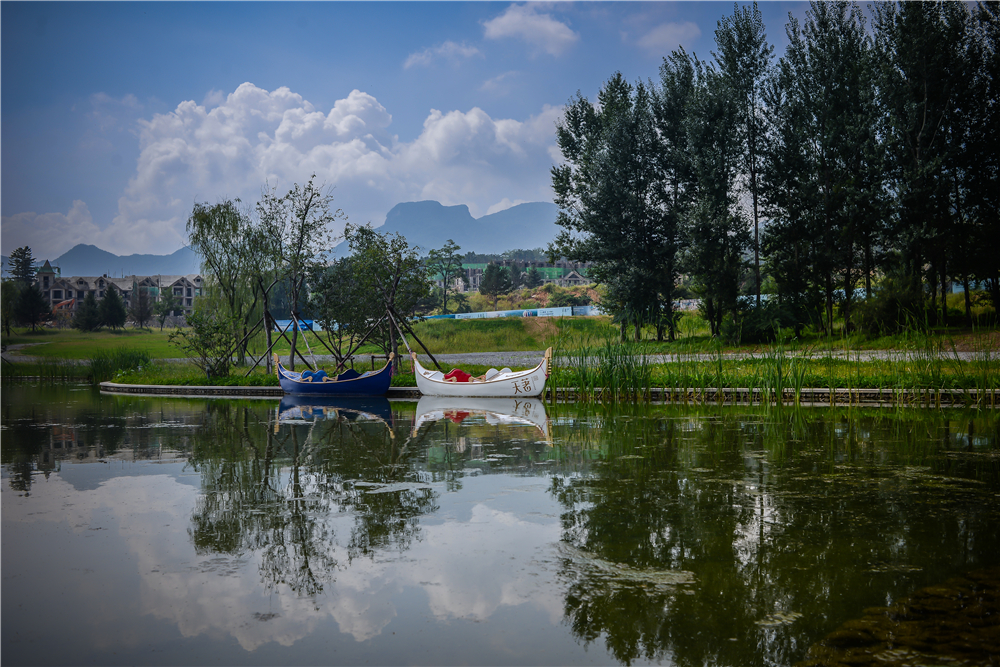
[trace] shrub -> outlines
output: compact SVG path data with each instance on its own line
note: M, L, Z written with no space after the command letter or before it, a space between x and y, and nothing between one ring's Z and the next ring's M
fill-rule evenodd
M232 362L232 355L235 345L238 340L234 332L236 330L232 322L218 313L196 311L187 316L188 329L181 329L169 335L169 340L192 358L192 362L206 373L208 379L228 376Z
M774 341L777 337L779 330L794 327L796 323L791 313L775 300L762 301L759 307L748 303L741 309L736 318L728 316L724 319L721 332L725 341L732 344L747 343L764 343Z
M922 327L924 323L923 313L924 299L922 293L913 289L902 280L895 277L887 277L870 299L857 303L854 312L855 322L862 331L875 335L881 335L897 333L909 327L915 326Z

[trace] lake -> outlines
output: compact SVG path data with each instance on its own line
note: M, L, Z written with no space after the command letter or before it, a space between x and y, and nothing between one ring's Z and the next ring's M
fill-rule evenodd
M5 383L2 394L2 654L4 665L376 664L571 665L581 664L750 665L834 664L844 654L878 664L993 664L1000 649L996 602L1000 544L1000 422L990 411L553 404L498 399L474 404L445 399L301 404L296 402L103 396L86 386Z

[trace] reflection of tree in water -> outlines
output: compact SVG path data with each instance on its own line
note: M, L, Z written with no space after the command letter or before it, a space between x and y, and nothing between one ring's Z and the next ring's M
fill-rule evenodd
M348 560L391 548L405 550L418 534L418 517L436 509L430 489L407 488L385 493L368 493L377 485L413 481L407 448L398 446L399 436L384 423L352 421L348 412L336 419L308 424L283 424L275 427L273 414L265 409L223 403L206 410L204 427L198 430L194 462L202 474L204 492L193 515L191 533L198 553L224 553L239 557L255 552L261 560L261 577L269 587L284 585L301 595L312 596L322 591L324 583L333 580L338 565L336 536L331 522L345 514L353 517L354 524L344 552Z
M574 428L558 435L569 453L577 446L599 452L600 462L585 475L553 477L551 491L563 505L563 550L560 575L566 585L565 614L573 633L584 643L602 640L618 661L670 660L678 664L791 664L803 657L809 638L817 638L856 613L859 593L874 607L958 563L977 564L1000 548L993 530L999 512L982 506L979 482L1000 489L1000 472L971 459L959 464L941 448L965 448L943 418L905 423L856 413L832 418L827 413L741 414L731 410L698 416L688 411L635 407L601 415L579 407ZM938 486L953 475L976 481Z

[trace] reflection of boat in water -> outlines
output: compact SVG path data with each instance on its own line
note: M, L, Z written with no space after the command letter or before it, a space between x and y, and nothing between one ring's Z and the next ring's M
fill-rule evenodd
M433 396L422 396L417 403L416 416L413 427L413 433L426 424L446 419L456 423L461 423L470 416L482 417L488 425L531 425L538 429L545 440L549 440L548 418L543 401L537 398L484 398Z
M310 423L321 420L335 420L343 418L353 421L376 421L391 425L392 415L390 403L385 397L371 396L347 397L329 397L310 395L285 395L281 400L278 409L278 424Z

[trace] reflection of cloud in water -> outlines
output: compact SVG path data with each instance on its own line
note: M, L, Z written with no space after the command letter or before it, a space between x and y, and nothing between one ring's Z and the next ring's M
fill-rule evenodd
M56 476L47 481L46 492L33 495L24 511L5 511L4 520L65 522L76 533L98 529L117 531L118 540L108 540L106 549L125 550L110 560L133 564L140 579L138 613L174 623L183 636L233 637L248 652L272 641L287 647L320 628L326 615L336 621L340 631L361 642L377 637L397 616L396 599L408 589L425 593L430 613L438 620L461 619L484 621L502 607L531 604L544 609L554 625L562 620L562 597L545 568L554 561L548 549L560 540L559 522L522 521L517 515L475 503L468 521L449 520L421 527L421 539L404 552L380 552L372 559L359 558L332 574L333 580L316 599L296 597L283 588L270 595L258 576L259 557L251 552L239 557L221 554L196 555L188 530L199 490L170 476L146 475L139 477L114 477L92 490L78 492ZM135 613L135 605L120 592L118 600L109 602L102 623L114 623L114 616ZM353 519L344 515L328 517L339 538L347 539ZM92 598L92 580L79 579L79 592L66 591L68 597ZM514 557L534 547L539 557L527 563Z

